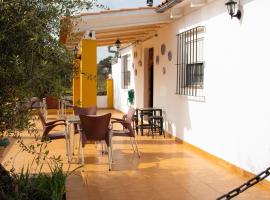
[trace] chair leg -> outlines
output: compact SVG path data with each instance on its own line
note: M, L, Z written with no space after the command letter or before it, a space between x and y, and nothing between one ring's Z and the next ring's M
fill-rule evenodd
M79 139L78 152L78 161L77 161L79 165L79 160L80 152L81 140L82 140L81 135L79 132Z
M73 149L72 153L74 156L74 152L75 140L76 136L77 135L73 134L73 145L72 149Z
M75 141L75 149L79 148L78 147L78 140L77 142L78 138L74 135Z
M84 152L84 147L82 147L82 165L84 165L84 155L85 157Z
M151 128L152 138L154 138L154 121L155 120L151 121Z
M111 146L109 146L108 149L109 149L108 152L108 160L109 166L109 170L110 172L112 168L111 163L112 165L112 153Z
M69 127L65 126L65 134L66 148L66 152L68 160L69 163L70 161L70 140L69 131Z
M105 153L102 141L101 143L101 153L104 154Z
M133 151L136 152L135 148L134 147L133 141L132 140L130 136L130 140L132 147Z
M137 153L139 158L140 158L140 153L138 147L137 142L134 136L134 141Z

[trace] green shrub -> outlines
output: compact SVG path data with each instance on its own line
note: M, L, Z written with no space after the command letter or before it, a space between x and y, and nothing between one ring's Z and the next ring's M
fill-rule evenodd
M6 138L0 138L0 147L7 147L10 143L8 139Z
M0 199L3 200L47 200L61 200L65 199L65 184L68 176L79 168L77 168L70 172L63 172L63 165L59 163L55 163L53 167L49 166L50 168L50 173L44 173L40 172L36 174L31 174L29 167L25 168L22 168L20 172L16 174L15 170L10 173L7 171L0 165Z
M134 89L130 89L128 92L128 101L132 106L134 103Z

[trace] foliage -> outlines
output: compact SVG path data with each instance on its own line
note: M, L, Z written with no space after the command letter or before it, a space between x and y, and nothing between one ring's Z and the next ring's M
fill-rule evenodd
M6 138L0 138L0 147L7 147L10 143L8 139Z
M106 80L107 80L109 74L111 74L111 62L112 56L110 56L100 61L97 66L97 83L98 89L97 87L98 95L106 95L107 93L107 84Z
M134 96L135 98L134 93L134 89L130 89L128 92L128 101L132 106L134 103Z
M32 117L27 105L28 100L33 96L42 97L47 94L55 96L60 96L70 89L72 76L75 71L74 66L74 54L59 42L60 27L71 27L70 20L60 20L73 15L79 10L92 8L94 6L100 6L96 0L34 0L0 0L0 100L0 137L9 136L16 138L21 148L21 151L26 151L36 156L33 162L43 166L42 162L48 158L53 159L46 148L49 142L41 142L38 138L38 133L30 119ZM33 196L35 193L35 188L45 193L48 189L52 191L52 188L45 189L40 186L57 188L58 191L52 192L55 199L59 199L59 192L63 191L62 184L66 179L59 167L52 171L51 176L38 173L38 175L30 176L28 171L23 171L18 179L14 176L17 186L22 185L21 189L29 187L34 190L28 193ZM23 140L20 136L21 131L26 130L35 136L35 141L29 145L24 144ZM0 188L0 195L11 193ZM10 194L18 195L17 191L18 187L13 188L12 183L11 185L15 192ZM22 183L28 180L31 186ZM18 196L22 199L28 199L21 196ZM56 157L54 161L60 161ZM42 184L38 180L43 179Z
M42 97L46 94L60 96L71 87L71 80L74 72L73 61L73 53L60 43L59 39L60 27L65 25L65 20L60 19L71 16L81 9L88 9L94 6L99 6L96 0L80 0L76 1L70 0L33 0L29 1L21 0L0 0L0 95L0 137L3 137L4 134L18 138L21 131L27 128L30 133L36 133L33 129L34 125L29 122L31 116L25 103L33 96ZM67 19L66 27L71 27Z
M65 183L67 178L70 174L74 172L74 170L70 172L63 172L63 165L58 163L54 163L53 165L49 165L50 169L50 173L44 173L40 172L36 174L32 174L29 165L25 170L23 167L19 173L13 172L9 173L1 167L0 170L1 176L0 179L0 198L3 199L31 200L62 200L65 194Z

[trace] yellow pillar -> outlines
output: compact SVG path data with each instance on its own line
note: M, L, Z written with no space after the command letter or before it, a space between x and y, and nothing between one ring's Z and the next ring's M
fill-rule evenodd
M107 108L113 108L113 80L110 76L107 80Z
M81 43L81 62L80 83L80 98L81 106L84 107L90 106L97 105L97 79L96 54L96 41L94 40L87 39L83 39Z
M80 76L79 71L77 75L76 73L73 78L73 105L79 106L80 104ZM75 61L75 67L79 69L80 69L80 61L81 60L77 59Z

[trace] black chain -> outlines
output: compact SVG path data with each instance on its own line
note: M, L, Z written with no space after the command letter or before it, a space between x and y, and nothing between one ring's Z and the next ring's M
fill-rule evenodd
M229 200L243 192L254 185L261 181L270 175L270 167L264 171L254 177L245 183L238 187L232 190L226 194L225 194L220 197L216 199L218 200Z

